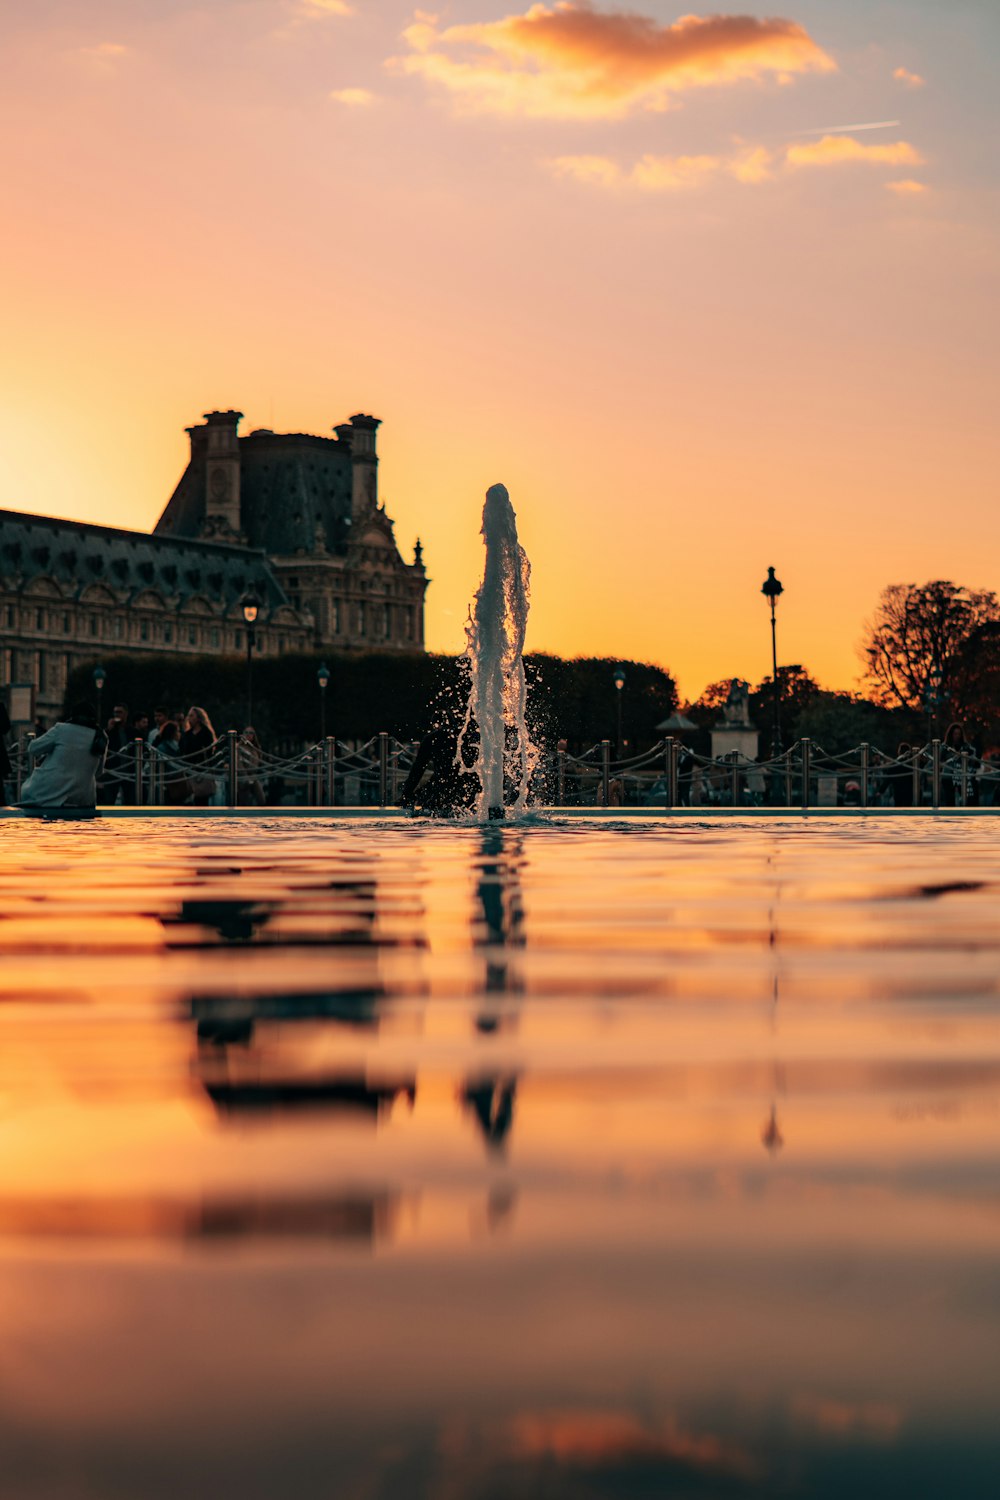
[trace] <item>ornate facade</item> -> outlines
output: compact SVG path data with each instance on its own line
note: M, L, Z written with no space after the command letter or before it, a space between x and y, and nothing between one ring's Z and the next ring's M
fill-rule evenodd
M261 601L256 650L269 654L306 650L423 650L423 603L427 584L419 541L412 564L404 562L395 544L392 522L378 502L376 436L379 420L361 413L335 429L335 438L258 431L239 437L239 412L211 412L191 433L191 460L151 535L0 510L0 689L16 684L33 690L33 712L50 719L61 711L69 670L117 654L233 654L246 650L241 601L250 592Z

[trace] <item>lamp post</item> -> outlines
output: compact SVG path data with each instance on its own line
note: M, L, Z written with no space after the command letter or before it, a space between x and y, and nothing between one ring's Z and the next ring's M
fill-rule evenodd
M772 741L772 759L776 759L781 753L780 709L780 685L778 675L776 645L776 605L778 597L783 593L783 584L776 578L774 567L768 567L768 576L763 585L761 591L768 600L770 607L772 643L773 722Z
M247 727L252 726L253 716L252 675L252 654L256 639L255 624L259 615L260 603L256 596L251 593L242 600L242 612L246 627L247 673Z
M942 669L937 663L933 663L930 669L925 690L925 701L928 718L928 742L934 739L938 732L938 716L941 699L941 687L943 679Z
M616 758L620 761L623 757L622 716L622 696L626 675L620 667L613 673L613 680L616 691L617 723L617 753Z
M321 742L326 740L326 693L330 680L330 670L324 663L317 668L317 679L320 695Z
M97 722L99 727L103 727L102 722L102 697L106 679L105 669L99 665L93 669L92 677L97 695Z

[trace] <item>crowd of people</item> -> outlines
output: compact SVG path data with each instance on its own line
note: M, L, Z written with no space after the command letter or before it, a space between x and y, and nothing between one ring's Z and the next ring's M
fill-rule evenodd
M82 701L50 729L36 722L34 737L27 741L28 774L21 787L20 800L25 807L93 808L97 803L129 805L147 801L154 781L166 805L207 806L220 799L224 787L220 768L220 738L206 709L192 705L184 714L161 707L132 714L126 704L116 704L104 725L100 725L93 705ZM256 731L249 725L239 733L241 800L261 804L265 801L261 774L262 750ZM4 741L10 726L5 709L0 708L0 802L4 800L3 785L13 772Z

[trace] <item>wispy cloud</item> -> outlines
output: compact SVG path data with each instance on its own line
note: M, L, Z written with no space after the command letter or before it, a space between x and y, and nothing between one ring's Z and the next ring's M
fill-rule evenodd
M915 196L924 194L929 190L926 184L914 179L888 181L885 185L890 192L900 196Z
M340 89L332 90L329 95L331 100L349 107L368 107L377 102L377 96L367 89L359 87L347 87Z
M862 142L848 135L827 135L813 143L792 145L787 149L786 160L790 166L827 166L848 163L865 163L875 165L923 165L924 159L912 144L902 140L891 143L872 143Z
M920 88L925 86L926 80L920 75L901 66L894 70L893 78L911 88Z
M95 45L85 46L79 49L82 55L92 60L104 63L112 63L122 58L128 54L130 49L124 44L112 42L103 42Z
M900 119L859 123L814 129L807 129L792 133L797 136L822 136L838 134L852 134L890 128L898 128L901 124Z
M354 15L355 6L347 0L297 0L297 8L300 14L309 18L320 19L331 16L344 17Z
M922 164L923 160L916 148L904 140L884 145L863 143L849 137L829 136L815 143L789 145L775 151L761 145L740 143L738 149L726 153L679 156L646 154L630 166L623 166L612 157L597 155L564 155L546 163L554 175L601 188L658 193L690 191L722 179L733 179L748 186L769 183L790 170L844 163L890 166ZM890 189L901 194L923 192L924 185L911 179L886 184Z
M677 156L646 154L628 169L606 156L561 156L549 162L550 169L558 176L569 178L585 184L608 188L628 188L647 193L668 193L694 190L722 177L730 177L747 184L756 184L773 178L774 155L764 147L745 147L733 154L717 155Z
M441 27L435 16L420 11L403 35L409 52L387 62L393 72L420 77L450 94L458 107L466 111L543 118L595 118L623 116L635 110L666 110L675 94L699 87L724 85L772 76L784 82L797 73L835 71L836 64L799 24L789 20L720 15L686 16L667 26L636 12L603 12L584 0L556 0L492 22Z

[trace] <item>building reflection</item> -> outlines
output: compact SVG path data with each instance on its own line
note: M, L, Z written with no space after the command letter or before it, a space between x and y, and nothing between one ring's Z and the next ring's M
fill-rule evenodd
M377 1076L365 1068L348 1065L316 1071L309 1066L309 1045L297 1058L294 1049L275 1046L274 1022L321 1022L352 1032L378 1030L377 1006L383 991L375 989L328 993L271 995L241 1001L195 998L190 1005L196 1029L195 1077L220 1115L286 1113L298 1110L321 1110L328 1113L366 1116L376 1123L402 1099L413 1109L417 1088L415 1072L407 1069L390 1076Z
M196 871L195 883L204 883L206 895L184 899L176 911L161 915L159 919L167 931L171 946L202 946L205 934L212 934L225 944L249 944L267 936L265 929L276 917L298 915L297 907L306 900L314 931L303 930L300 936L283 931L273 939L288 947L300 942L353 947L378 945L381 941L376 933L377 881L369 876L336 876L298 886L281 898L246 899L211 895L211 887L219 881L219 871ZM241 874L239 869L226 872L230 879Z
M233 1239L260 1240L274 1239L323 1240L372 1244L392 1237L402 1204L401 1195L387 1191L353 1190L341 1193L309 1195L222 1193L189 1200L133 1195L111 1198L98 1195L13 1199L0 1199L0 1235L39 1240L193 1241Z

